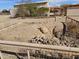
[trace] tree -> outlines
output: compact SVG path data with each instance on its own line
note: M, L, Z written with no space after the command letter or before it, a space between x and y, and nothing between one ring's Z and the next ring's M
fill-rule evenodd
M10 14L10 11L9 11L5 9L3 11L2 9L2 14Z

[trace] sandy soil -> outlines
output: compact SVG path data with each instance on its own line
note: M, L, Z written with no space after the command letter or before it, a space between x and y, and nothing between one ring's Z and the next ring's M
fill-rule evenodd
M54 26L55 20L55 18L54 17L48 18L30 18L20 19L22 18L11 19L10 20L9 15L0 15L0 39L2 40L6 40L19 41L25 41L26 42L31 39L36 35L40 35L39 36L43 34L37 29L40 27L47 27L50 33L47 33L48 36L51 36L51 34L50 34ZM58 19L56 20L60 22L65 20L65 17L55 17Z
M43 34L37 29L41 27L46 27L49 31L50 32L44 35L46 35L50 37L52 34L52 29L54 28L55 24L55 18L54 17L46 18L29 18L27 17L24 19L19 18L11 19L9 15L0 15L0 39L3 40L19 41L25 41L26 42L31 39L35 36L37 35L41 36ZM57 16L56 19L57 22L65 22L66 17L62 16L61 17ZM78 19L78 17L73 17L76 19Z
M0 39L2 40L6 40L19 41L25 41L26 42L31 39L36 35L40 35L39 36L43 34L37 29L42 26L43 28L43 26L48 28L50 32L54 25L55 24L53 24L55 19L53 17L51 18L39 18L41 19L35 18L37 19L33 18L27 18L23 19L19 18L14 19L10 19L8 15L3 15L1 16L0 17ZM51 33L47 34L50 35L50 34Z

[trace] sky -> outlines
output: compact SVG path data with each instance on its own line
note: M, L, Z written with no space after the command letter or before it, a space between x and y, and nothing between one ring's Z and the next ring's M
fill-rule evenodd
M32 2L47 1L48 1L50 6L59 6L65 4L79 4L79 0L32 0ZM0 0L0 10L3 9L9 9L13 7L13 5L14 5L18 2L22 0Z

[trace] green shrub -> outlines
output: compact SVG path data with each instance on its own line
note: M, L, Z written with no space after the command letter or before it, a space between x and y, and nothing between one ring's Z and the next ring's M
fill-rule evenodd
M31 14L32 17L36 17L38 15L36 14Z

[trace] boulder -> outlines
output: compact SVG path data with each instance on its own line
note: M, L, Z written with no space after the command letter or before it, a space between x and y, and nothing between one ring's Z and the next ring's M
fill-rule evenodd
M10 10L10 17L14 18L14 16L15 18L18 10L17 8L13 8L11 9Z
M41 26L43 27L37 28L44 34L45 34L49 32L48 28L45 27L45 26Z

